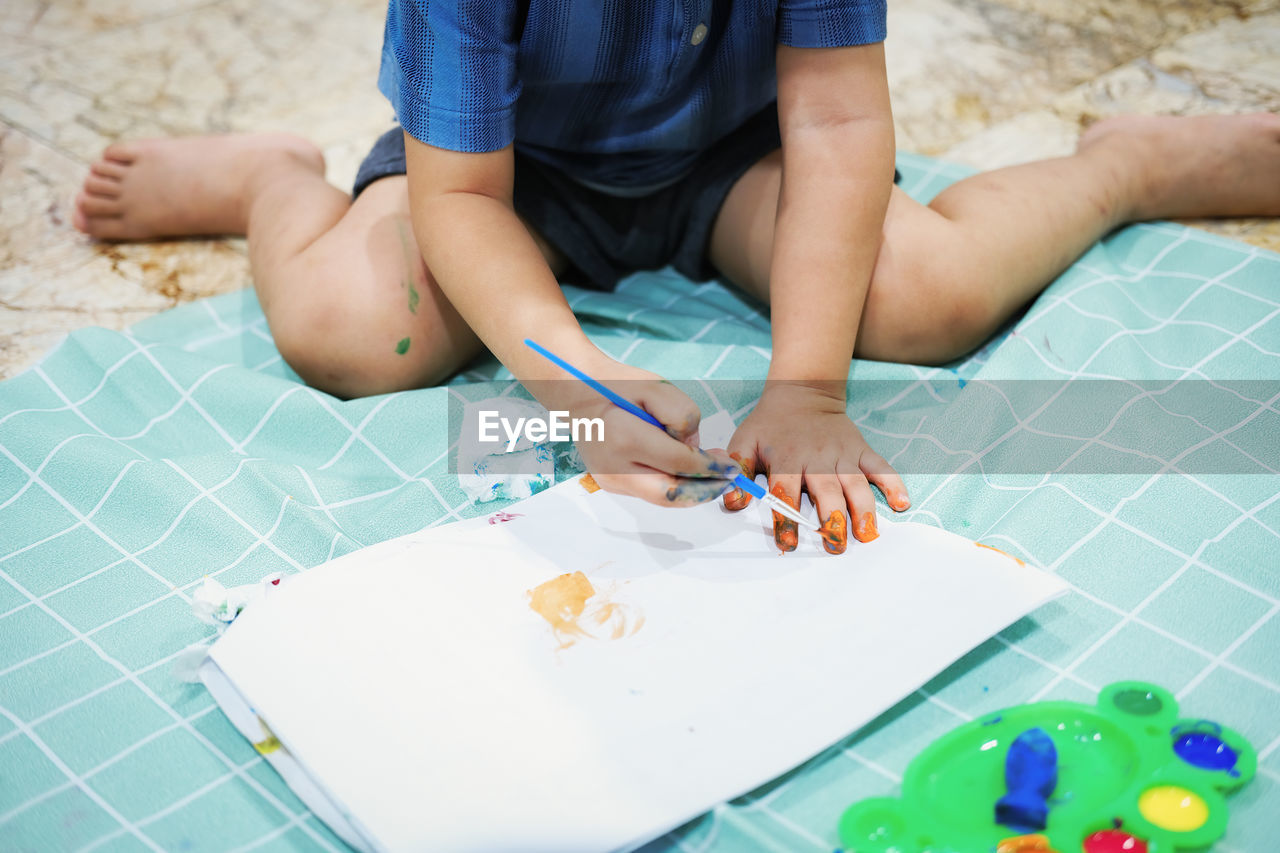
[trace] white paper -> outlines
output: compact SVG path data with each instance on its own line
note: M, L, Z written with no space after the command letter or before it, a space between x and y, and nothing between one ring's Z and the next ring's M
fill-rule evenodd
M356 552L288 580L275 593L248 609L213 647L210 660L227 682L218 692L266 722L313 784L313 796L341 812L370 848L392 850L609 850L643 842L779 775L873 719L976 645L1065 589L1057 578L935 527L879 520L880 537L836 557L824 553L816 534L802 530L799 550L784 555L769 547L768 516L754 508L732 515L715 504L677 511L585 489L572 480L508 508L509 521L490 516L417 533ZM569 646L531 606L528 591L562 574L581 571L603 601L615 603L642 626L621 639L579 637Z

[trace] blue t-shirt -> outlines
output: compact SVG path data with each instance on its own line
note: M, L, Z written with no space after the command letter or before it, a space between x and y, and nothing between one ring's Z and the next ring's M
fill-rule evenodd
M549 163L584 183L625 191L661 186L679 178L698 154L776 98L775 50L778 44L800 47L833 47L872 43L885 39L886 0L492 0L390 0L378 87L392 102L402 127L415 138L434 147L470 152L494 151L514 142L520 152Z

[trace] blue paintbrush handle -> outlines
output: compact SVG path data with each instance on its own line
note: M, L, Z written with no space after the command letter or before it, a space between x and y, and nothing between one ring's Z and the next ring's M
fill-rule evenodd
M739 474L733 481L734 485L750 494L774 511L802 525L814 530L821 530L817 523L805 516L785 501L769 492L763 487L748 478L743 474Z
M765 488L740 473L733 480L735 486L758 499L765 499L768 494Z
M554 354L529 339L525 339L524 343L529 347L585 383L619 407L657 427L666 431L666 427L656 417L613 391Z
M610 389L530 339L524 339L526 345L589 386L619 407L666 432L666 427L654 416ZM817 524L803 515L784 501L768 493L764 488L740 473L732 481L734 485L770 506L773 510L791 519L812 529L819 529Z

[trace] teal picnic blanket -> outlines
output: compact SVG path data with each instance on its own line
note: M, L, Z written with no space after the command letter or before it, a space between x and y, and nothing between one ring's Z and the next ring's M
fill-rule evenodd
M1138 677L1170 688L1189 714L1216 719L1246 734L1261 754L1259 778L1230 801L1233 818L1220 850L1270 850L1280 829L1280 487L1280 255L1159 222L1124 229L1091 250L979 353L946 368L854 362L850 410L870 442L903 471L915 503L906 517L946 528L1060 574L1074 591L979 647L880 719L778 780L653 843L657 851L832 850L840 812L857 799L894 792L909 759L937 736L988 711L1045 697L1090 700L1109 681ZM75 332L35 367L0 385L0 848L7 850L330 850L343 848L221 714L203 687L175 679L173 660L213 630L192 617L191 593L206 574L229 586L252 583L273 572L297 572L386 538L504 507L470 503L449 467L451 398L458 401L511 392L499 364L479 363L447 386L344 402L304 386L281 361L251 289L180 307L120 333L92 327ZM680 380L707 412L722 406L741 419L752 390L733 381L761 379L768 365L769 327L762 308L718 283L695 285L662 271L632 277L613 295L566 288L591 338L614 357ZM903 154L903 187L927 199L966 170ZM929 631L903 613L902 632Z

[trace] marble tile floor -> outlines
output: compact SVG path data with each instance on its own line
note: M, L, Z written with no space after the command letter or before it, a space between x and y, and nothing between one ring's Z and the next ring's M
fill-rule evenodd
M113 246L93 243L69 226L69 204L91 161L113 139L205 132L286 129L308 136L325 149L331 182L348 188L362 154L394 116L375 86L385 1L371 0L8 0L0 5L0 379L29 367L71 330L88 324L120 328L182 302L251 286L243 240L204 240ZM1123 112L1174 114L1280 111L1280 0L892 0L887 50L900 148L987 168L1069 152L1081 127L1100 117ZM1273 250L1280 250L1280 220L1236 220L1193 224Z

